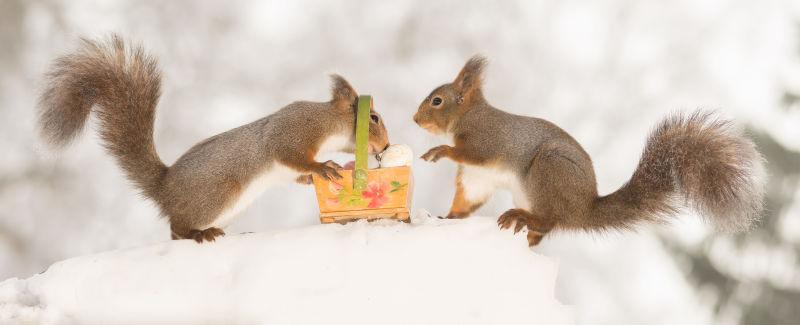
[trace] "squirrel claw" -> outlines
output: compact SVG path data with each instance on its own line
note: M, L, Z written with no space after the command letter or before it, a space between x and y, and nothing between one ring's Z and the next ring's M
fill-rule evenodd
M343 169L343 167L335 162L331 160L329 160L323 163L324 165L338 170Z
M524 226L525 228L525 224L521 222L517 221L514 230L514 234L517 234Z
M511 209L502 214L498 219L497 224L502 229L509 229L514 224L514 235L520 231L525 227L528 226L527 213L522 210L516 209Z
M225 232L221 229L213 227L202 230L197 230L195 229L190 231L187 238L195 240L198 243L203 243L204 241L211 242L215 241L216 237L225 236Z
M420 157L425 161L436 162L442 158L448 155L449 151L451 147L447 145L440 145L431 149Z
M306 175L301 175L296 178L296 182L300 184L308 185L313 183L313 179L311 174L304 174Z
M341 169L341 166L340 166L334 162L329 160L324 163L321 163L315 172L317 174L325 179L330 181L343 178L336 169Z
M499 218L497 222L501 229L507 229L514 225L514 233L516 234L524 228L528 229L527 237L528 243L530 247L538 245L546 234L555 226L551 223L542 223L541 220L537 220L535 216L529 212L521 209L511 209L502 214Z

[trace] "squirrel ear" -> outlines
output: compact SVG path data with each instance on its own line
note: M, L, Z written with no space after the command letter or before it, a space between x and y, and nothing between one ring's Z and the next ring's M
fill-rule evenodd
M337 109L348 110L352 108L353 103L357 100L358 96L356 92L350 84L341 76L337 74L331 75L332 83L331 88L332 98L331 102Z
M476 90L480 90L482 85L483 71L487 63L487 59L480 55L476 55L468 60L453 83L455 87L463 96L468 97Z

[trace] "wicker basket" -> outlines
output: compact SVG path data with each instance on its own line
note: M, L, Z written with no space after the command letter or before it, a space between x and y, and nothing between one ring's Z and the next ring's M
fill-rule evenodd
M320 219L322 223L330 223L335 222L342 223L362 219L372 220L381 219L394 219L408 222L411 202L413 183L411 168L406 166L374 169L367 169L367 152L370 111L373 105L371 96L365 95L359 97L356 127L356 151L355 168L351 170L341 170L342 179L330 181L313 174L313 181L320 210Z

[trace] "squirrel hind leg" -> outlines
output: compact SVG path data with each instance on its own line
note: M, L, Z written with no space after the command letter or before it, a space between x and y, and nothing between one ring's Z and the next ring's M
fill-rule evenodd
M485 204L495 190L493 184L485 182L486 177L480 174L476 175L470 173L470 170L465 171L464 166L459 166L456 178L456 189L450 211L446 218L449 219L460 219L469 217L475 211Z
M527 237L529 247L537 246L541 241L544 238L545 234L540 233L536 231L533 231L529 230Z
M217 237L225 236L225 233L222 229L214 227L210 227L203 230L193 229L183 232L177 232L173 229L171 238L174 240L185 239L190 239L194 240L198 243L209 242L215 241Z
M204 241L211 242L215 241L216 237L220 237L225 235L224 231L219 228L212 227L202 230L198 230L194 229L189 232L190 239L194 239L198 243L203 243Z
M510 209L504 213L499 217L497 222L499 227L502 229L508 229L513 227L514 234L527 227L527 239L530 247L538 245L544 237L546 235L554 228L555 223L550 220L536 215L523 209Z

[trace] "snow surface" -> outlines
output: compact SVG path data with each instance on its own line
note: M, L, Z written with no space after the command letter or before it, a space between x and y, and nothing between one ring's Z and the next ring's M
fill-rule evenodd
M508 231L499 231L494 219L477 217L464 220L416 219L413 224L390 222L318 225L265 233L229 235L210 244L199 245L189 240L173 241L73 258L53 264L44 272L27 279L13 278L0 283L0 323L65 324L253 324L557 324L574 323L572 308L561 304L553 298L557 267L552 259L534 253L527 247L524 234L514 236Z
M454 78L466 59L479 52L489 58L484 93L491 103L512 113L548 119L571 133L593 159L600 193L615 191L631 177L651 126L675 110L713 109L758 132L765 132L788 148L800 149L800 104L785 106L784 91L800 92L799 27L800 1L650 0L384 1L264 0L202 1L4 0L0 4L0 176L0 279L31 276L57 261L71 257L165 241L170 228L154 206L138 196L100 144L93 126L61 156L46 156L37 142L35 105L43 74L53 58L75 49L79 36L98 37L113 31L145 46L159 61L164 73L163 92L156 121L156 147L164 162L171 163L198 141L265 116L294 100L329 100L329 73L343 74L359 92L371 94L394 143L406 143L419 154L443 142L412 123L412 114L432 89ZM705 325L715 322L717 290L686 277L692 264L674 256L670 246L679 245L690 251L712 253L715 268L800 279L780 270L796 270L796 256L782 260L730 255L725 245L707 252L711 230L689 216L668 227L644 227L636 233L558 233L535 249L560 261L555 297L574 307L578 323L596 325ZM289 184L269 189L229 227L231 233L276 230L317 224L314 190L307 186ZM447 213L453 194L456 165L447 161L434 164L414 161L414 205L441 215ZM476 213L495 218L514 205L508 192L499 192ZM800 241L800 202L783 211L784 235ZM352 155L324 157L347 162ZM758 280L775 286L786 281ZM800 199L798 192L780 197Z

